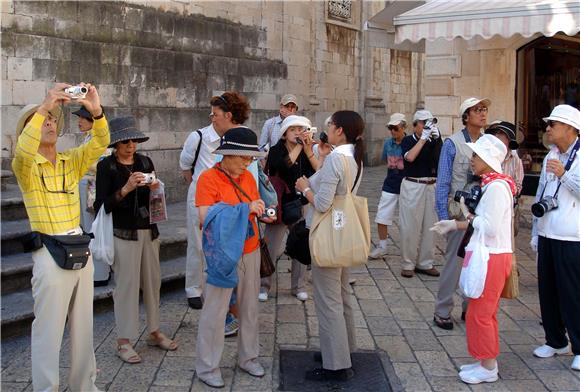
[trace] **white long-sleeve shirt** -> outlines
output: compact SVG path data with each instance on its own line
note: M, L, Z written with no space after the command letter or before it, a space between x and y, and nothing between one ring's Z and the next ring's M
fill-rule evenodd
M512 220L513 198L508 184L500 179L489 183L482 188L483 193L480 201L475 210L475 217L472 223L475 231L484 229L484 242L491 254L512 253Z
M210 125L200 129L202 136L202 143L192 180L192 184L196 184L200 174L205 170L212 167L216 161L215 154L212 152L219 147L220 137L216 132L211 124ZM200 137L197 131L193 131L186 140L180 156L180 168L183 170L188 170L192 167L197 149L200 142Z

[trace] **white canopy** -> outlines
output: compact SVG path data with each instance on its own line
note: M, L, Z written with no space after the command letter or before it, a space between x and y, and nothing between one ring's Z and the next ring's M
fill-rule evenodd
M461 37L468 40L478 35L487 39L497 35L508 38L516 34L528 37L538 33L551 37L560 31L572 37L580 32L580 0L431 0L425 4L394 17L392 22L396 28L395 42L400 43L406 40L417 42L423 39L431 41L441 38L451 40L457 37Z

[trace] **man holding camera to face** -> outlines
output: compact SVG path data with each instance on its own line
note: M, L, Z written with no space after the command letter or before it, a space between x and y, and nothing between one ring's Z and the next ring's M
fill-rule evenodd
M568 105L557 105L549 116L543 119L547 123L546 132L549 143L553 145L543 162L536 198L536 203L531 206L534 217L531 245L538 253L538 280L540 307L546 343L533 351L534 355L543 359L559 354L569 354L567 332L574 356L571 366L573 370L580 371L580 298L579 294L580 280L580 142L578 135L580 131L580 110Z
M79 181L92 164L96 162L106 149L110 139L108 125L100 104L100 99L95 86L82 83L71 88L68 84L58 83L50 90L41 105L28 105L21 111L17 125L18 140L12 166L21 190L32 230L36 234L31 244L33 262L32 292L34 299L34 319L31 336L32 378L34 391L55 391L59 389L59 357L62 338L67 317L70 329L71 361L69 388L73 391L98 391L95 385L96 367L93 344L93 263L88 253L88 243L80 228L80 202L78 190ZM93 119L92 136L90 141L78 147L59 153L56 149L57 138L63 124L62 104L70 103L73 99L87 109ZM57 249L66 249L67 239L82 241L83 255L68 259L67 252L60 257Z
M283 120L289 116L296 115L298 108L297 99L295 95L291 94L287 94L282 97L280 102L279 115L272 117L265 121L260 136L259 145L262 149L266 146L272 147L278 143L282 135L281 129Z

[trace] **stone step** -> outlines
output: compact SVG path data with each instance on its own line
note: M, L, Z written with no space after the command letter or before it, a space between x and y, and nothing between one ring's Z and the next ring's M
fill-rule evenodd
M7 185L12 185L16 184L16 179L11 170L5 169L1 168L3 169L0 169L0 190L4 191L5 190Z
M33 300L30 288L25 288L6 295L2 294L1 315L1 319L2 339L11 336L20 335L28 333L32 321L34 317L33 310ZM185 257L181 256L161 263L162 289L164 289L178 285L182 287L184 283L185 267ZM114 287L114 283L111 281L108 286L98 287L94 288L94 307L100 309L104 307L110 307L112 303L111 299Z
M0 214L2 222L15 220L26 219L27 216L22 197L20 190L17 184L5 184L2 189L0 205L1 207Z

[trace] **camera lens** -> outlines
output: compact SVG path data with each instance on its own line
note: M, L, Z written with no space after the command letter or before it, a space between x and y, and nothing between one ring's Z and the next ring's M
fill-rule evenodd
M86 94L88 91L88 89L86 87L82 86L80 87L80 91L82 94Z
M544 202L540 202L532 204L531 209L532 214L536 217L541 218L545 214L547 207Z

